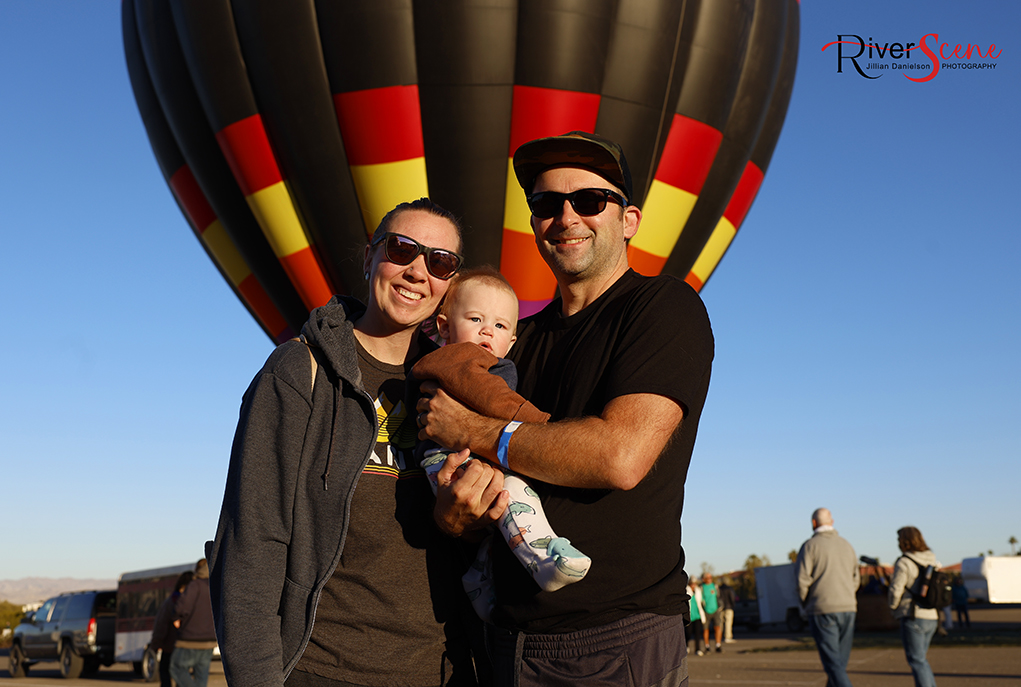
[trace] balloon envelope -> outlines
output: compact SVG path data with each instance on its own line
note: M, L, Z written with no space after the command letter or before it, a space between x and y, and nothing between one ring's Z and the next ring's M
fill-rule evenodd
M524 316L539 309L555 295L556 283L535 247L525 198L512 173L512 153L524 141L574 130L594 131L622 144L634 179L634 203L644 209L642 227L629 246L629 263L642 274L673 273L701 289L737 233L759 189L781 130L792 88L798 48L798 0L429 0L290 0L123 0L123 32L132 85L160 168L195 233L229 284L270 337L281 342L299 329L308 311L338 292L364 296L362 258L365 242L384 214L399 202L428 196L464 219L466 263L497 265L517 290Z

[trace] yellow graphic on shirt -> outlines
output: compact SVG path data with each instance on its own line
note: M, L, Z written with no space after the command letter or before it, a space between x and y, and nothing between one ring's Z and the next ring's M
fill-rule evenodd
M384 393L375 400L375 406L379 430L377 436L377 442L391 444L391 436L398 437L401 425L407 417L406 408L402 400L395 404L388 399Z
M373 474L383 474L396 477L407 471L417 438L416 428L406 421L408 417L407 409L403 401L392 402L382 393L374 402L379 427L376 440L376 448L363 472ZM423 472L417 465L410 465L412 472Z

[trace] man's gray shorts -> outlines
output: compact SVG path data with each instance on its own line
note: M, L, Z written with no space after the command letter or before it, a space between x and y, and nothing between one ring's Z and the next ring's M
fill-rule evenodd
M533 634L517 633L488 626L490 652L493 663L495 687L573 687L577 685L617 687L686 687L688 683L685 640L682 617L642 613L605 625L575 632L558 634Z

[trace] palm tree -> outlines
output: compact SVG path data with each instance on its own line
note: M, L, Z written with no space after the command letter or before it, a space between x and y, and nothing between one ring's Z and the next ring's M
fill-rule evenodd
M1011 545L1012 551L1012 555L1016 555L1016 545L1018 544L1018 540L1015 536L1011 536L1007 542Z

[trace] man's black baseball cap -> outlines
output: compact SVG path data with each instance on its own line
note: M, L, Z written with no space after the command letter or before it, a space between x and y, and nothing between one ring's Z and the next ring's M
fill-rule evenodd
M558 136L536 139L523 144L514 152L513 163L517 180L527 194L531 194L536 178L546 169L559 166L573 166L587 168L605 178L623 192L628 202L632 202L632 183L629 169L622 148L614 142L595 134L581 131L573 131Z

